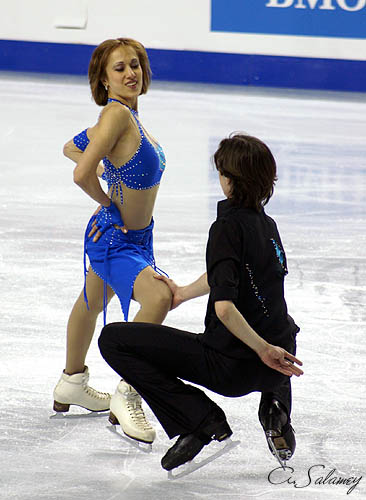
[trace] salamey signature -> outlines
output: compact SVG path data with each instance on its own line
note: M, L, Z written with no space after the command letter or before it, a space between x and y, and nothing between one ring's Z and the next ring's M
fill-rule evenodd
M288 483L296 488L306 488L312 484L317 485L331 485L335 486L344 485L351 487L347 490L347 495L351 493L359 484L363 476L355 476L343 477L337 474L335 467L328 472L324 472L325 466L321 464L310 466L307 472L307 477L302 481L293 478L294 470L292 467L286 466L284 471L281 467L273 469L268 475L268 481L272 484L276 485Z

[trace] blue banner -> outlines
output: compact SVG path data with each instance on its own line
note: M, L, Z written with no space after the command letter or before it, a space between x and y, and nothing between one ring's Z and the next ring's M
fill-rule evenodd
M366 92L366 61L258 55L238 54L160 49L147 49L154 77L157 80L260 86ZM89 61L95 46L87 45L9 40L0 40L0 71L11 71L87 75Z
M267 34L273 34L307 36L324 37L359 38L366 39L366 0L211 0L212 7L211 26L211 31Z

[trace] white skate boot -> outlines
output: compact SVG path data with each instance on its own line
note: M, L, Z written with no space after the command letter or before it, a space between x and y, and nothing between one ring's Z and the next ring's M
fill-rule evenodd
M68 412L70 405L76 405L92 411L107 411L110 406L111 394L99 392L88 386L89 374L88 367L85 367L84 372L71 375L67 375L66 373L62 373L61 377L54 390L54 404L53 409L57 412Z
M142 402L141 397L132 386L121 380L114 395L112 396L110 404L110 412L109 421L114 425L120 424L123 431L127 436L138 441L151 444L154 440L156 435L155 431L146 419L142 406Z

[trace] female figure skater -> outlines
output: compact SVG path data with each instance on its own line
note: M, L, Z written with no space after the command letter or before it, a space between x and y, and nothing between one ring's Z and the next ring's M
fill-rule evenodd
M92 95L96 103L104 107L96 125L85 130L64 145L64 154L77 164L74 170L74 181L100 206L89 221L85 235L85 249L90 261L90 267L86 273L84 254L85 285L72 310L67 327L67 348L66 367L54 391L54 410L60 412L68 411L70 405L77 405L93 411L106 411L112 406L114 415L127 435L135 439L151 443L156 433L146 419L141 406L141 399L133 387L121 380L114 396L96 391L88 385L88 369L85 365L85 358L94 332L97 316L104 309L104 323L106 316L106 307L114 293L118 296L126 322L131 298L137 301L141 307L134 320L159 324L163 322L171 305L171 293L166 283L155 280L156 269L153 252L152 232L154 223L152 215L161 177L165 167L165 158L161 147L142 125L138 113L138 96L147 92L150 83L151 71L147 54L141 43L127 38L105 40L93 52L89 67L89 79ZM102 188L97 175L106 179L109 188L107 194ZM98 163L103 160L104 168Z
M271 198L276 177L276 164L271 152L264 143L254 137L238 134L222 141L214 157L223 191L228 199L218 203L218 215L210 230L206 256L207 272L187 287L179 287L171 280L159 275L171 288L173 295L172 308L185 301L209 293L204 334L195 334L163 326L143 323L113 323L104 327L99 340L99 346L103 356L113 369L133 385L152 409L169 437L180 436L162 459L162 468L170 470L192 459L213 439L222 441L232 434L224 412L201 389L184 383L181 379L203 386L219 394L231 397L242 396L254 391L262 392L258 418L264 430L271 451L281 463L290 458L295 451L295 437L290 423L291 401L290 376L299 376L304 372L294 364L303 364L295 356L296 335L299 329L288 314L284 294L284 278L287 273L286 257L275 222L265 214L263 207Z

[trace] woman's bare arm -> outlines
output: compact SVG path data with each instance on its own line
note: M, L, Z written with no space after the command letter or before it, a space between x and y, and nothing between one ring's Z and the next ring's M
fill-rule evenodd
M83 152L84 151L80 150L74 143L72 138L71 140L66 143L63 148L63 152L64 156L65 156L77 164L79 161ZM104 166L102 162L99 162L96 172L98 177L102 176L104 172Z
M102 158L108 155L116 143L126 130L128 126L130 117L129 112L125 107L112 107L103 112L98 123L94 129L93 138L84 152L80 157L74 170L74 182L99 204L106 206L110 206L110 199L103 190L97 177L97 172L98 166Z

